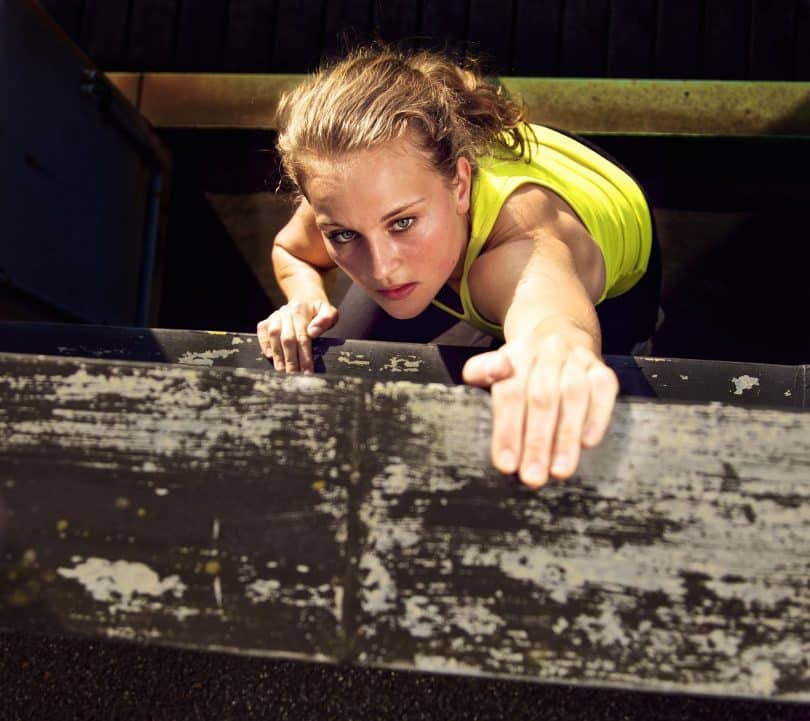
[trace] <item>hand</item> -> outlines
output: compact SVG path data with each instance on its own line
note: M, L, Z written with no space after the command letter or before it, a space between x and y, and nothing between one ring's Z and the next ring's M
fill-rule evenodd
M581 447L590 448L599 444L604 436L611 416L619 386L615 373L589 348L573 343L563 332L537 339L534 334L506 344L496 351L473 356L465 365L462 376L467 384L491 388L493 407L493 430L491 448L493 465L503 473L518 473L523 483L531 487L542 487L550 477L560 480L568 479L577 468Z
M263 355L273 359L275 370L290 372L302 371L310 373L314 371L314 367L311 341L336 323L338 316L338 310L325 300L299 301L294 300L281 307L257 325L257 336Z

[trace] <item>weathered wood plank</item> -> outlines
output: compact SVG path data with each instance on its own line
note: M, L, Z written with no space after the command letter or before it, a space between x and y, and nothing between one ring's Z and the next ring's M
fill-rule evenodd
M154 643L420 669L663 690L810 701L810 593L810 519L804 511L810 492L810 416L806 414L719 406L621 402L604 445L586 455L575 480L534 494L492 470L487 458L490 424L488 394L464 387L288 376L243 369L201 368L0 354L0 488L7 519L0 591L0 628L68 632L142 639Z
M355 609L364 662L428 670L530 676L580 683L623 685L647 677L655 688L711 693L807 697L810 650L810 519L805 512L810 496L810 417L709 406L620 404L605 446L584 458L576 482L535 493L503 490L503 480L487 471L488 429L486 409L474 396L460 394L439 404L430 389L387 386L375 393L377 425L367 441L385 452L390 462L380 473L363 472L359 563L362 579L359 607ZM396 413L413 431L401 434L384 421ZM417 468L408 460L422 458Z
M229 648L300 655L317 660L334 660L342 656L341 609L345 580L346 498L353 447L353 435L339 430L352 427L358 395L346 392L342 408L334 405L322 379L298 378L291 383L264 373L208 371L178 367L62 361L7 356L0 363L0 489L8 523L8 539L4 549L0 625L32 631L79 632L207 648Z
M0 322L0 352L21 353L158 363L175 363L187 366L245 368L272 371L270 362L261 355L255 335L227 332L131 328L69 324L7 322ZM608 356L607 361L619 377L622 395L656 398L678 401L720 402L736 405L797 409L808 407L805 397L805 366L685 359ZM331 339L319 339L314 345L316 372L372 380L405 380L421 383L458 384L464 362L483 349L454 346Z
M525 102L530 120L583 133L603 133L719 136L810 136L810 88L806 82L768 82L682 81L647 79L629 81L598 78L515 77L499 77L504 89ZM273 128L275 108L282 93L298 84L304 77L299 75L144 73L140 110L153 125L162 128ZM111 73L110 78L113 83L131 78L130 74Z

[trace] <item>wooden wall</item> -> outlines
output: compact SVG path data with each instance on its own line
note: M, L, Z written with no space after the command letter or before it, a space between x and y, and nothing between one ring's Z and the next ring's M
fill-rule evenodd
M104 70L156 70L224 72L305 72L316 66L321 58L337 53L343 44L379 36L388 42L468 50L484 59L487 71L505 75L810 80L810 0L204 0L40 0L60 25Z

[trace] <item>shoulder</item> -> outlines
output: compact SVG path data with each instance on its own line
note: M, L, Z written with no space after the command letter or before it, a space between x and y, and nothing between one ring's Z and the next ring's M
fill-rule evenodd
M472 266L470 273L471 290L487 286L502 263L515 270L525 266L539 255L557 263L565 263L575 272L594 300L600 297L604 283L605 271L604 259L601 250L571 206L557 194L541 185L526 183L514 190L502 205L482 252Z
M560 195L539 184L526 182L514 189L504 201L495 220L485 246L489 250L506 243L524 241L530 238L536 240L552 237L564 241L569 239L574 240L584 235L590 237L585 226L571 207Z

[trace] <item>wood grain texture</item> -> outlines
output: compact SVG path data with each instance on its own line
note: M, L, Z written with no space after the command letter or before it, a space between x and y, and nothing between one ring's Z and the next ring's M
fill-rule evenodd
M291 383L264 373L199 371L190 368L6 357L0 364L0 448L0 490L7 513L9 537L4 556L2 625L37 631L69 631L184 645L288 653L318 660L337 659L343 647L340 621L345 568L346 502L353 437L339 430L352 427L357 395L345 393L346 406L332 409L322 379L300 378Z
M0 352L176 364L199 367L247 368L272 372L271 363L261 355L255 334L164 329L120 328L74 324L11 322L0 322ZM688 359L609 356L605 359L618 376L622 395L677 401L718 402L740 406L797 409L810 407L806 389L808 366ZM314 346L316 372L336 376L350 376L372 381L405 380L418 383L460 384L464 362L483 349L458 346L331 339L319 339Z
M466 393L441 402L430 389L400 390L390 386L376 393L378 426L368 439L373 448L385 448L390 462L381 471L361 473L366 487L359 512L362 530L358 559L363 580L357 617L364 662L437 671L501 674L597 684L636 684L642 677L661 689L744 695L779 694L806 698L810 655L810 519L805 512L810 495L810 417L711 406L620 404L604 446L585 456L574 483L537 493L503 488L503 480L487 470L488 420L485 406ZM411 434L395 433L384 420L397 412ZM417 468L409 459L422 458Z
M0 493L6 517L0 593L0 628L53 633L71 632L143 640L153 643L404 668L660 690L810 701L810 620L809 415L772 410L632 401L620 402L604 445L586 455L573 481L531 493L488 465L489 395L466 387L304 376L286 377L248 369L217 369L4 354L0 356Z

